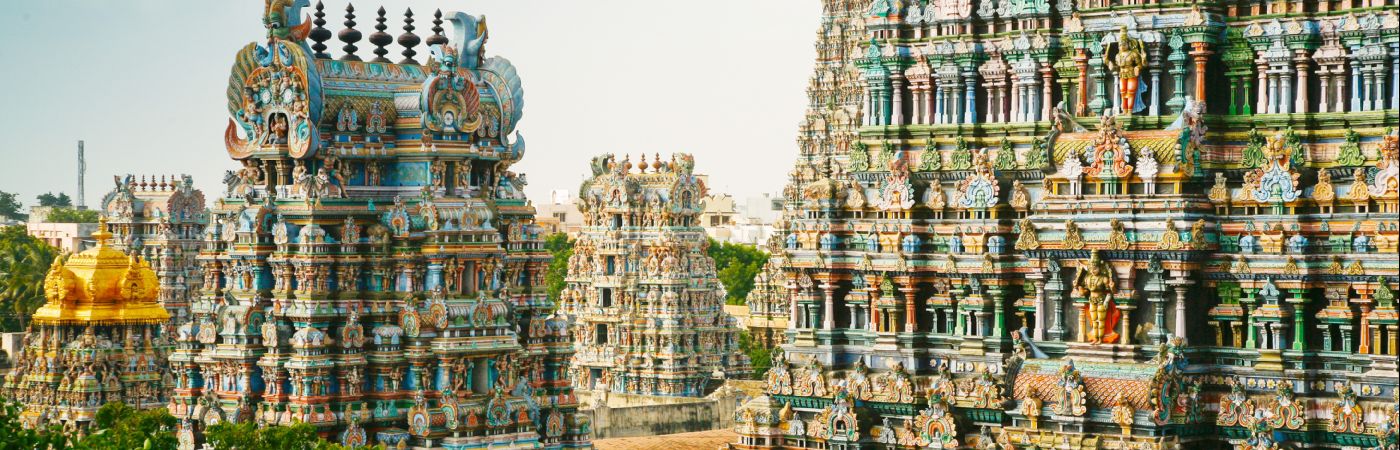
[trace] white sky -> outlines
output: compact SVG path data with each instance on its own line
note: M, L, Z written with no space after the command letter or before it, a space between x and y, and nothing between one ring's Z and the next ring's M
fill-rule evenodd
M419 36L429 35L433 8L487 15L490 34L486 53L508 57L516 66L524 82L525 107L520 129L528 142L526 158L513 169L528 174L530 199L546 203L550 189L576 190L592 156L604 152L662 154L689 152L696 156L698 172L710 175L711 189L741 198L780 190L797 153L794 137L806 104L805 87L815 54L813 44L821 8L817 0L741 0L671 1L617 0L483 0L461 1L391 0L356 3L357 27L367 37L373 30L376 5L388 9L387 33L400 35L404 8L413 7ZM96 207L115 174L191 174L210 200L222 192L223 170L237 168L223 148L222 135L227 119L224 93L234 53L246 43L263 39L262 0L51 0L0 2L0 170L0 190L18 193L27 206L42 192L76 192L76 141L86 140L88 205ZM328 28L337 33L343 21L344 0L326 4ZM357 54L368 60L374 46L362 39ZM341 42L327 42L338 57ZM426 60L426 49L420 44L418 60ZM395 61L400 48L389 47Z

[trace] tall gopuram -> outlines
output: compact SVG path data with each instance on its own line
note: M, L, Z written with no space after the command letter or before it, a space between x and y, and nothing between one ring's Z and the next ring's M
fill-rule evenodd
M114 177L115 187L102 198L101 211L108 219L108 227L113 231L113 248L139 256L148 261L157 275L160 286L158 301L167 309L174 323L179 324L188 320L190 300L197 295L201 281L200 268L196 258L202 247L202 234L207 224L206 204L203 192L194 188L190 175L150 177L126 175Z
M119 401L138 408L163 407L175 382L165 361L174 346L168 335L171 317L159 303L160 281L147 260L113 248L105 220L92 236L97 246L76 254L60 256L50 266L43 285L46 303L33 314L30 327L22 338L22 347L3 383L3 396L22 405L20 420L25 427L35 428L56 425L75 436L86 435L98 409L106 403Z
M1400 99L1400 29L1393 1L1160 3L1093 0L826 0L809 113L799 132L800 155L787 190L783 249L772 254L791 302L784 354L766 376L766 394L739 411L735 448L1213 449L1388 449L1396 446L1397 318L1399 145L1395 130Z
M177 379L169 409L181 422L181 446L193 449L208 424L249 421L261 425L312 424L327 438L350 445L381 443L391 448L438 449L491 448L522 449L589 448L587 418L576 415L577 401L567 378L572 349L565 320L554 314L542 285L549 258L523 191L525 177L508 170L524 156L525 144L515 128L522 114L522 83L508 59L485 56L486 19L462 13L433 14L431 33L416 34L412 12L405 13L399 62L388 60L385 10L379 9L369 36L373 57L359 58L355 8L346 6L345 28L336 33L346 52L337 58L325 53L331 34L319 3L312 22L302 21L302 1L270 0L263 18L268 38L239 50L229 77L227 151L243 167L226 175L227 190L215 201L199 258L204 276L188 322L178 327L177 350L170 360Z
M698 219L707 187L693 171L694 161L690 154L675 154L668 163L657 155L650 164L643 155L635 167L626 155L620 162L612 154L593 158L592 177L581 185L577 205L584 218L568 266L567 285L561 296L561 312L570 318L575 349L572 378L575 387L633 394L696 397L706 395L707 381L713 378L744 378L750 375L750 363L738 346L739 327L736 320L723 311L724 292L717 279L714 260L705 253L710 242Z

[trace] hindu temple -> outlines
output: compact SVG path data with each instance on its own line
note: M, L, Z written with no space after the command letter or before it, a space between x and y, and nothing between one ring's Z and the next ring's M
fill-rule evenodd
M1397 446L1397 312L1394 291L1400 270L1397 187L1400 183L1400 18L1392 2L1364 0L1275 2L1123 2L1099 0L824 0L807 113L798 130L800 155L789 178L781 247L773 253L777 282L790 298L785 343L765 381L765 393L738 412L734 448L1223 449L1388 449Z
M168 334L171 316L159 302L160 281L149 260L114 249L105 221L92 236L97 245L80 253L58 257L53 261L43 282L45 303L33 314L28 331L23 335L22 348L5 378L1 392L21 406L20 423L29 428L60 426L72 436L84 436L102 404L119 401L139 408L163 407L175 382L165 360L174 346Z
M196 258L202 246L202 234L207 224L205 195L193 186L193 179L188 175L139 177L129 175L114 177L115 187L102 198L101 211L107 218L113 237L112 245L116 249L140 256L150 262L151 268L156 272L160 287L158 301L169 311L173 324L188 321L190 300L199 290L201 274Z
M305 0L268 0L261 24L267 35L235 53L226 92L230 117L224 139L228 156L241 166L225 175L226 189L215 199L197 258L203 276L190 306L191 319L176 330L176 349L169 361L175 377L169 409L180 421L181 448L196 448L206 427L223 422L249 422L261 425L312 424L324 438L351 446L374 444L413 449L551 449L588 447L589 422L576 414L577 402L567 377L573 351L567 324L554 310L541 284L549 258L523 192L526 177L509 169L525 155L525 142L516 127L524 112L521 80L510 60L487 54L488 27L484 17L458 12L402 15L402 34L390 35L384 8L369 14L346 5L342 29L332 34L323 4L307 15ZM333 36L343 44L337 57L326 52ZM391 59L386 46L396 41L402 51ZM373 25L373 31L356 29L357 19ZM370 51L357 55L362 38Z
M739 322L722 310L725 294L717 279L714 260L706 253L709 241L698 219L707 187L694 172L694 160L690 154L676 154L668 161L656 155L650 163L643 154L634 166L629 156L603 155L592 159L592 177L583 182L577 206L585 219L568 263L567 286L561 294L561 311L570 318L575 348L572 379L576 388L633 394L696 397L705 395L709 379L746 378L751 372L749 359L738 348Z

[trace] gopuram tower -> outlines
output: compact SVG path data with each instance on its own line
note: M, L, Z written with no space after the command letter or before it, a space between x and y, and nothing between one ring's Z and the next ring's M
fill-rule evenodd
M263 18L268 37L237 52L227 90L230 119L225 138L228 154L243 167L226 175L227 190L215 201L199 258L204 276L188 322L178 327L178 349L169 361L177 376L170 411L181 420L180 445L193 449L208 425L229 421L271 425L314 424L324 437L350 445L381 443L391 448L440 449L485 448L587 448L589 430L566 377L572 350L565 321L555 315L541 285L549 259L523 192L525 177L508 170L524 156L525 143L515 129L523 110L521 82L508 59L485 56L486 19L462 13L447 13L453 38L444 35L443 13L434 14L430 34L416 35L412 12L405 13L401 60L391 62L384 47L395 40L385 31L385 10L379 9L374 33L368 35L374 57L356 56L355 8L346 7L345 28L337 33L346 53L337 58L325 53L331 34L318 3L314 22L302 21L304 1L270 0Z
M717 281L714 260L707 255L708 239L698 220L707 187L693 172L693 156L679 153L666 163L658 156L649 164L643 155L635 167L627 156L619 162L612 154L593 158L592 175L581 187L578 206L585 219L568 265L567 286L561 296L561 311L570 317L576 349L572 377L575 387L633 394L703 397L709 378L746 377L751 369L747 357L738 349L738 322L723 311L724 290Z
M169 312L174 323L183 323L188 320L190 299L198 295L201 275L196 257L201 250L203 232L207 224L204 193L194 188L192 177L183 174L180 178L161 176L141 177L127 176L114 177L115 187L102 198L101 210L106 216L113 235L113 247L137 255L151 263L160 283L159 301Z
M765 381L766 394L739 411L735 448L1213 449L1392 448L1396 445L1397 313L1394 290L1400 270L1397 189L1400 184L1400 140L1394 131L1400 106L1400 15L1374 2L1139 4L1093 0L825 0L809 114L799 130L800 155L785 194L788 207L781 248L773 253L777 282L791 299L785 346Z
M93 236L96 246L81 253L55 258L44 280L45 304L34 313L13 367L4 379L3 396L22 405L20 422L30 428L59 425L68 433L83 436L102 404L119 401L138 408L156 408L164 405L175 382L165 361L173 346L168 335L170 315L158 302L159 280L147 260L125 254L111 246L112 234L106 231L107 223L103 219Z

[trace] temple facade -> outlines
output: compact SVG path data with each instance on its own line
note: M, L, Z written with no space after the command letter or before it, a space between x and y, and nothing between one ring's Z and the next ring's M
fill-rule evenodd
M575 346L572 377L575 387L633 394L696 397L705 395L708 379L745 378L750 374L750 363L739 347L737 321L723 311L725 294L716 277L715 262L706 253L709 241L698 219L707 187L693 172L693 157L680 153L667 162L657 157L649 164L644 154L634 169L629 157L619 161L612 155L594 157L591 177L582 184L577 205L585 218L568 265L567 286L561 294L561 311L570 318Z
M160 286L159 301L169 312L173 323L180 324L188 320L190 300L198 293L201 275L196 258L202 247L202 234L207 224L206 202L203 193L193 187L193 179L189 176L152 177L127 175L114 178L116 187L102 198L101 209L114 236L113 247L149 261L158 278Z
M158 303L161 285L148 260L115 249L105 220L92 235L97 245L85 251L55 258L43 282L46 303L33 314L30 328L22 339L22 347L0 388L3 396L21 404L20 423L29 428L59 426L75 437L85 436L101 405L119 401L137 408L163 407L175 382L165 360L172 350L170 314Z
M782 249L772 254L790 302L786 344L765 381L767 394L739 411L735 448L1016 448L1112 449L1207 448L1392 448L1396 445L1397 313L1394 292L1398 273L1400 148L1395 129L1400 98L1400 18L1387 0L1169 4L1091 0L825 0L808 113L799 130L800 157L788 183Z
M176 350L169 360L176 377L169 409L181 422L178 434L182 448L195 448L208 424L247 421L262 425L311 424L325 437L351 446L380 443L392 448L439 449L485 448L532 449L587 448L589 429L567 378L572 349L565 320L553 313L542 284L549 258L523 192L525 176L508 170L525 155L525 142L516 128L524 107L521 81L508 59L486 55L486 19L464 13L435 14L419 36L412 11L403 14L404 32L396 38L403 58L388 58L385 9L378 9L373 34L355 29L356 9L347 5L343 29L336 34L345 52L336 58L325 52L332 35L320 3L311 21L302 21L304 0L270 0L262 20L268 35L236 53L227 91L230 119L225 135L226 151L242 167L225 175L227 190L214 202L198 259L203 275L190 307L191 319L176 330ZM373 54L362 59L355 51L365 33Z

